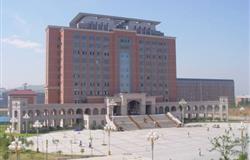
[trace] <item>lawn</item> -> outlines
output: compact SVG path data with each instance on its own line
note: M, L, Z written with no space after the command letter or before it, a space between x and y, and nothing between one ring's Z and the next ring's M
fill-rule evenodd
M45 160L46 158L46 154L44 153L37 153L33 151L27 150L29 151L27 151L20 153L20 159L23 160ZM77 158L81 158L81 156L75 156L73 157L69 155L62 155L54 153L55 154L50 153L49 155L48 153L48 159L46 160L55 160L62 159ZM10 153L10 156L8 160L16 160L16 154L14 153ZM1 156L0 159L1 160Z

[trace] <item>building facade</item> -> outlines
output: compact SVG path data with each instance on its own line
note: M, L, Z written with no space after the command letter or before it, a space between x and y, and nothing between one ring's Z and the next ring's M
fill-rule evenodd
M25 132L26 126L27 125L28 130L32 130L32 125L37 120L42 124L43 128L48 128L52 127L56 128L60 127L67 128L72 128L81 124L88 129L99 127L103 127L107 122L117 130L121 129L125 130L129 130L151 128L174 127L179 126L183 123L179 120L185 118L186 120L197 119L203 119L220 121L227 121L228 117L228 102L226 97L221 97L215 101L190 101L186 104L182 106L177 102L159 102L155 96L148 96L144 93L121 93L111 97L106 97L103 103L93 103L71 104L31 104L27 103L27 99L19 99L12 101L12 126L16 132ZM24 114L28 114L29 118L24 120Z
M236 105L237 106L239 106L237 107L242 106L250 106L250 95L245 95L241 96L237 96L236 99L236 103L235 101Z
M105 96L112 96L118 93L146 93L152 96L161 96L164 101L176 101L176 61L175 38L166 36L161 32L156 30L156 26L161 22L147 20L83 13L79 13L70 23L69 27L53 26L48 26L46 30L46 74L45 101L47 104L54 103L85 103L91 101L91 97L96 97L95 101L103 101Z
M183 78L178 78L177 81L177 100L181 100L183 98L187 101L211 101L216 100L220 97L223 96L228 97L229 105L234 105L235 96L234 93L234 82L233 80L215 79L203 79Z

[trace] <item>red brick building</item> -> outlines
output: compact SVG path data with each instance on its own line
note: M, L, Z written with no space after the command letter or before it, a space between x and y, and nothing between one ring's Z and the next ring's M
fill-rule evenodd
M11 104L11 101L14 99L27 99L27 103L30 104L36 104L36 93L34 91L27 89L23 90L13 90L8 93L9 101L8 103Z
M144 92L150 95L157 96L161 96L164 101L176 101L176 59L175 38L166 36L161 32L156 30L156 27L160 22L148 20L102 15L79 13L70 23L70 27L54 26L48 26L46 30L46 72L45 103L82 103L94 101L102 101L104 96L111 96L121 92L128 93L137 93Z

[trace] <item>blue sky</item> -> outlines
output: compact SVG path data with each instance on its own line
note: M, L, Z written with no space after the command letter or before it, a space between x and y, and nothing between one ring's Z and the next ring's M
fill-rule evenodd
M45 29L47 25L60 25L67 26L72 18L79 12L85 12L146 19L161 21L162 23L157 27L167 35L177 37L177 76L185 78L213 78L234 79L235 83L236 95L250 93L250 69L249 44L249 4L248 0L153 0L123 0L79 0L75 1L63 0L0 0L2 5L1 8L1 28L2 32L1 39L2 54L1 65L1 87L11 88L19 86L26 82L29 84L45 84Z

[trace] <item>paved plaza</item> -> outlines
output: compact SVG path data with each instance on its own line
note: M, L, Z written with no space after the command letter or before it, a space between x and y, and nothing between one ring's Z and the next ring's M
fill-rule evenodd
M111 132L111 148L112 156L107 157L108 145L102 145L108 143L108 135L101 130L84 130L79 132L75 131L68 131L54 132L47 134L39 135L39 147L41 152L45 152L45 141L48 140L48 151L51 152L62 151L63 154L78 154L91 155L91 154L100 156L101 157L87 158L93 160L111 159L114 160L131 160L129 159L147 160L151 159L151 147L146 138L147 135L150 130L147 129L141 130L118 132ZM210 153L211 146L208 137L214 137L223 134L228 125L227 123L200 123L201 126L193 127L198 124L193 122L192 127L174 128L169 128L153 129L160 135L160 139L155 144L155 151L154 149L155 160L203 160L218 159L219 155L216 151ZM240 128L240 123L230 123L236 136L240 136L239 126ZM91 134L92 139L93 149L89 149L89 138ZM35 144L33 147L34 151L36 148L36 137L31 137ZM211 127L215 124L219 124L220 128ZM60 140L58 144L53 143L56 139ZM84 148L84 153L79 152ZM248 123L248 133L250 127ZM82 143L82 148L79 144Z

